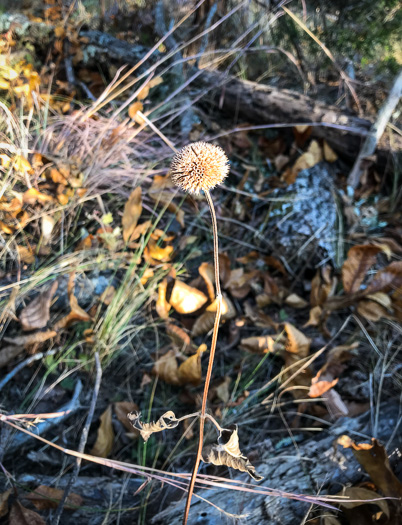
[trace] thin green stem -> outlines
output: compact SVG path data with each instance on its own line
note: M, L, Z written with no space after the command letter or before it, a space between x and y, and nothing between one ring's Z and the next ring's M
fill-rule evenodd
M222 308L222 297L220 284L219 271L218 233L216 217L213 202L209 192L206 189L205 194L210 210L212 222L213 235L214 257L215 282L216 286L216 298L217 306L214 325L207 371L204 387L200 418L199 440L196 458L188 490L185 511L183 519L183 525L187 525L188 517L197 474L202 454L207 400L212 373L217 340Z

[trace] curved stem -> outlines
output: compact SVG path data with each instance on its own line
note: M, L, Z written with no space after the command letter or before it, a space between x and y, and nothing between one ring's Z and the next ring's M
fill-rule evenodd
M217 306L214 325L207 371L204 387L200 418L200 422L199 439L196 458L188 490L185 511L183 519L183 525L187 525L188 517L197 474L202 454L204 431L206 412L206 407L213 366L222 308L222 297L220 284L219 271L218 240L218 234L216 217L213 202L209 191L204 191L210 210L212 222L213 235L214 257L215 282L216 286L216 298Z

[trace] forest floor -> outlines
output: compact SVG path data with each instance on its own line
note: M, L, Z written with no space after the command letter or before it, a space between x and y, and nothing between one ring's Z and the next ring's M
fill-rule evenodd
M398 524L401 517L401 400L402 243L401 198L400 105L391 114L378 152L363 160L353 185L350 176L355 158L341 145L349 131L363 147L365 133L333 126L340 140L316 122L287 120L276 124L244 118L248 108L227 107L224 85L199 86L197 75L204 69L235 76L240 84L247 80L308 97L300 101L318 100L344 115L375 123L396 76L390 68L380 74L373 64L351 63L348 75L320 40L309 35L311 16L290 5L264 10L259 25L234 2L232 11L221 3L204 2L198 10L177 3L176 28L164 23L162 1L140 8L137 2L111 2L100 12L89 2L23 2L12 11L0 11L0 467L0 521L12 525L49 523L80 524L173 523L178 517L163 517L163 510L184 496L198 444L197 417L184 418L199 411L216 309L212 235L208 205L203 195L187 196L172 185L169 166L176 149L195 141L210 141L223 147L230 161L230 174L212 193L218 219L220 276L223 293L223 312L207 412L225 432L238 436L243 457L226 451L218 459L205 455L197 491L215 491L220 498L211 497L214 518L190 517L189 523L221 523L220 507L229 523L289 523L294 522L333 525ZM293 42L299 57L277 46L265 52L262 17L268 27L287 20L329 61L312 73L313 60L302 40ZM301 464L293 486L288 485L291 469L281 482L267 465L278 456ZM259 494L285 504L249 521L242 509L252 515ZM344 471L343 478L330 469L331 447ZM284 492L289 486L298 503L292 516ZM216 428L207 426L206 444L217 444ZM164 414L171 410L182 424L170 425ZM265 54L261 62L252 50L256 41ZM126 414L141 413L134 426ZM325 496L349 498L340 503ZM305 459L315 449L314 461Z

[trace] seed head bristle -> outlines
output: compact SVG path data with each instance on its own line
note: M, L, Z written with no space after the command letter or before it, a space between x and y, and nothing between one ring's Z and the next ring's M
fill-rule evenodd
M229 172L229 161L223 149L210 143L200 141L188 145L184 147L175 154L171 164L171 175L173 183L185 191L191 193L198 193L202 190L207 191L213 188L224 181Z

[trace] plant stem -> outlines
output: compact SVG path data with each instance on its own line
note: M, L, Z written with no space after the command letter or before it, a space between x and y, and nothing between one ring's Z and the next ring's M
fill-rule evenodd
M205 421L207 400L212 373L217 340L222 308L222 297L220 284L219 271L218 238L217 222L213 202L210 193L206 189L205 194L210 210L213 233L214 262L216 293L216 298L217 306L214 325L207 371L204 387L200 418L200 422L199 439L197 453L193 470L188 490L185 511L183 519L183 525L187 525L188 517L197 474L202 454Z

